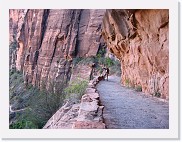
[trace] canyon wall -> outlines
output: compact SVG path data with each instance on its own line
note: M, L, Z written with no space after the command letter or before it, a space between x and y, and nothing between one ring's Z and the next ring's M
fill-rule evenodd
M13 43L17 43L18 47L10 52L10 67L24 72L25 83L31 83L39 87L46 81L47 87L52 83L61 84L68 80L71 76L71 70L74 70L72 63L73 58L78 57L84 57L95 56L103 41L103 36L110 52L116 55L121 62L121 68L122 72L121 77L121 82L126 86L142 88L143 92L158 96L168 99L169 83L169 10L149 10L145 9L139 10L134 9L122 10L73 10L60 10L10 10L10 45Z
M122 71L121 80L122 84L132 87L142 87L143 92L162 97L168 99L169 89L169 10L149 10L145 9L141 10L133 10L130 9L126 10L107 10L104 17L103 22L103 30L102 34L105 40L110 51L111 52L116 55L119 60L120 58Z
M101 44L101 35L102 21L105 11L106 10L70 10L63 9L61 10L10 10L9 14L10 22L10 44L16 42L18 46L12 53L10 51L10 67L23 72L25 81L26 84L31 83L34 85L41 87L46 81L47 88L52 83L61 84L70 79L72 67L73 69L72 62L73 58L78 57L84 57L95 56Z

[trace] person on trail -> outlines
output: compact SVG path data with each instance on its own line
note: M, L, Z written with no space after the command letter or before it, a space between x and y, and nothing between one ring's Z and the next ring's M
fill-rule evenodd
M90 80L93 80L94 79L95 71L95 67L96 67L95 63L92 63L91 67L92 67L91 73L90 76Z
M107 66L106 71L106 76L108 82L109 69Z
M104 81L106 76L107 80L108 82L109 69L108 67L103 67L102 72L102 76L104 77Z
M95 67L96 69L96 64L94 63L92 63L92 68L93 74L94 76L96 72Z

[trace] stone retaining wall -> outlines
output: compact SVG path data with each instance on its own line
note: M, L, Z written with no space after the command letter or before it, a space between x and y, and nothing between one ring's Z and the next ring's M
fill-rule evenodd
M105 125L103 121L103 110L104 106L100 106L99 101L99 94L96 89L96 85L103 79L103 76L99 76L89 82L88 86L84 95L82 96L80 104L75 104L68 102L63 106L52 116L44 127L43 129L105 129Z

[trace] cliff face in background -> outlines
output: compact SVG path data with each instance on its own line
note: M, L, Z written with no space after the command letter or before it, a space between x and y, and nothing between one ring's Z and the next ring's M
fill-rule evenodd
M129 9L127 10L48 10L10 10L10 43L17 42L18 48L10 52L10 67L23 71L25 78L25 82L33 84L40 87L43 82L47 82L47 87L51 83L60 84L70 78L72 67L72 59L75 57L84 57L95 56L99 48L103 42L102 36L107 44L108 48L121 62L121 68L122 72L121 77L122 85L134 87L142 87L143 92L155 95L159 95L163 98L168 99L169 83L169 12L168 10L133 10ZM91 73L91 68L87 70Z
M9 43L11 43L15 41L18 33L20 32L20 28L21 28L24 21L25 16L27 12L27 10L25 9L17 10L13 10L13 9L9 11Z
M77 57L84 57L95 56L98 50L101 43L101 25L105 10L73 10L10 10L9 14L10 18L10 43L17 41L18 46L17 50L13 51L10 56L10 67L22 71L25 77L25 82L33 84L40 87L43 82L50 82L46 84L49 86L49 83L53 83L60 84L70 78L71 74L70 72L72 67L72 58Z
M113 53L120 59L121 63L122 72L121 79L122 83L127 86L127 85L132 87L141 86L143 92L148 93L155 95L161 95L162 98L168 99L169 83L169 10L107 10L103 22L103 35L109 49Z

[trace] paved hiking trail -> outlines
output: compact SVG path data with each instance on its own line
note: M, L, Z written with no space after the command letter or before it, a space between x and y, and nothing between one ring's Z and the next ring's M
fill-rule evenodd
M169 115L168 102L164 102L166 101L147 95L143 94L145 93L135 91L134 89L130 89L121 85L120 82L120 78L115 76L109 76L109 80L107 81L102 81L97 85L97 89L100 94L100 100L102 105L104 105L104 109L103 114L105 124L107 129L168 129L169 127Z

